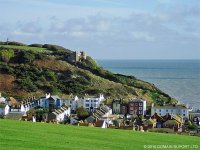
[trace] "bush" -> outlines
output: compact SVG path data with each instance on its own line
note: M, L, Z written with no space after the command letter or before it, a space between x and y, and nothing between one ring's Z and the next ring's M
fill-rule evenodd
M26 46L26 44L18 42L12 41L10 42L8 42L8 44L8 45L21 46ZM4 42L6 43L7 43L7 42Z
M47 58L47 55L42 53L37 53L36 55L35 53L35 58L38 59L43 59Z
M37 47L42 48L44 46L41 44L31 44L27 46L33 47Z
M84 109L83 107L79 107L79 109L78 107L76 112L79 119L83 120L87 118L90 114L88 110Z
M9 62L12 57L14 57L14 51L12 50L3 49L5 50L1 50L0 53L1 60L7 63Z
M13 74L14 73L14 69L10 67L10 66L6 64L0 63L0 71L6 73Z
M25 91L32 92L36 92L38 89L36 85L34 84L33 83L29 77L25 77L21 79L18 79L17 81L19 84L21 89L24 89Z
M46 48L49 50L55 51L60 50L66 50L64 47L56 45L49 44L45 44L41 47Z
M29 52L23 52L23 59L24 63L30 63L35 59L35 55Z

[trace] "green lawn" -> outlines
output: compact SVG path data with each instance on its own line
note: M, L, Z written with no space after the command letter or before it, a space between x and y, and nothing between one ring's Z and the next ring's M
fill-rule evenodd
M71 126L51 124L26 122L9 120L0 120L0 149L12 150L23 149L25 150L30 149L55 149L53 150L63 149L96 150L100 149L101 150L118 150L116 149L125 150L132 150L136 149L137 150L144 149L144 145L194 145L192 144L200 146L200 138L196 137L185 136L168 134L148 133L137 132L124 130L110 129L104 129L89 127L85 127Z
M45 48L35 47L26 46L22 46L8 45L0 45L0 47L3 47L13 49L19 49L29 51L35 51L44 52L48 52L50 51Z

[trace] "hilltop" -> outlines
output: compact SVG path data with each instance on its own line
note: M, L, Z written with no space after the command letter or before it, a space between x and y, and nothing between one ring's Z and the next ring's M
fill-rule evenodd
M127 150L129 149L133 150L134 149L145 149L144 146L153 145L158 145L185 146L190 145L188 146L198 145L199 141L198 137L185 136L181 135L166 134L146 132L139 132L130 130L104 129L92 127L85 127L71 126L52 124L27 122L8 120L0 120L0 132L1 130L0 139L0 145L1 149L45 149L79 149L84 150L97 149L95 150L102 149L106 150L115 149ZM191 146L185 149L193 149ZM174 149L182 149L180 148L171 148Z
M55 94L59 94L62 98L72 93L82 97L85 94L94 95L102 92L108 99L108 104L112 98L123 98L127 100L134 97L138 97L146 99L149 105L152 102L162 105L164 103L176 103L177 101L165 93L160 90L152 84L138 79L133 76L127 76L120 74L115 74L99 66L90 56L84 57L79 60L72 61L75 53L73 51L57 45L47 44L34 44L28 45L16 42L0 42L0 91L2 91L5 96L26 97L32 95L41 96L48 92Z

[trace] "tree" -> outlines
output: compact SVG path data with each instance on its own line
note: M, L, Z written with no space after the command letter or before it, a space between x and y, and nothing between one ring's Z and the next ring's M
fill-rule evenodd
M4 49L6 50L1 50L0 52L0 56L2 60L3 61L7 63L9 62L12 57L14 57L14 51L12 50L8 50Z
M25 63L30 63L35 59L35 55L29 52L23 52L23 59Z
M31 110L27 111L27 120L32 120L32 117L35 116L36 116L36 110L34 109L29 109Z
M79 107L78 109L77 107L77 112L76 112L79 119L83 120L89 116L90 115L88 110L84 109L83 107Z

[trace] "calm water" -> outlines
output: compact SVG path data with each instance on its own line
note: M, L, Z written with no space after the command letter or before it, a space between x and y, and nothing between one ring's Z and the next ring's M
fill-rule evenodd
M159 88L163 91L183 102L197 108L200 108L200 60L97 60L98 64L111 71L115 73L119 73L129 75L133 75L139 79L141 79L153 83Z

